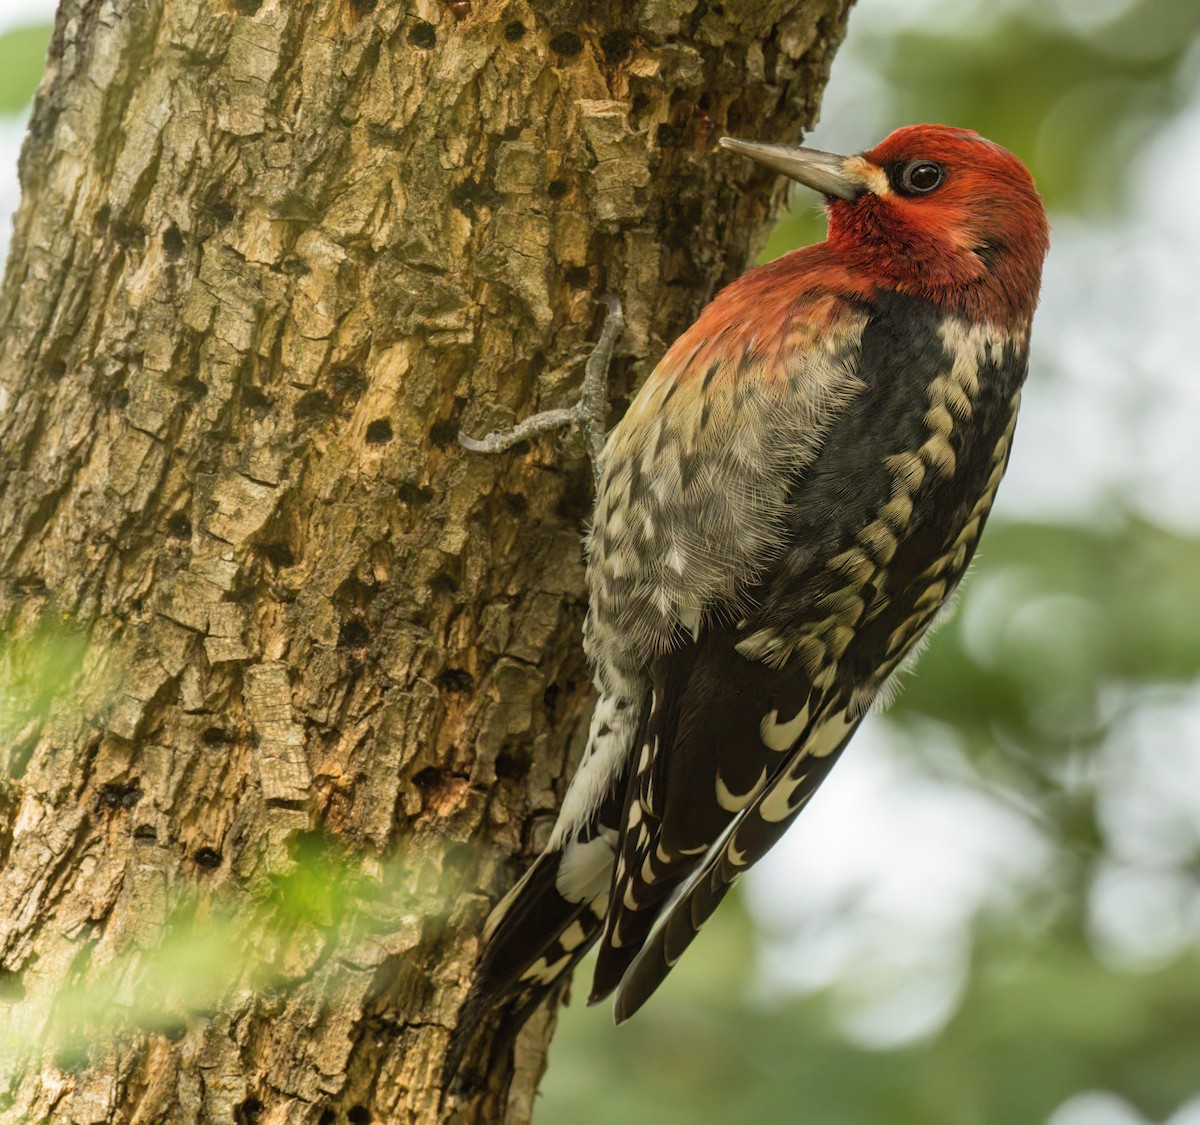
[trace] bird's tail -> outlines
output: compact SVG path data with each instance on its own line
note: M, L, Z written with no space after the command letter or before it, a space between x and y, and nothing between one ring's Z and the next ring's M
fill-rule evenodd
M541 1002L562 985L600 935L609 904L619 836L632 769L627 746L632 743L639 712L626 697L602 694L594 715L588 749L567 794L549 847L494 909L483 929L483 946L470 990L459 1015L447 1059L448 1069L456 1071L488 1015L498 1011L498 1033L491 1035L491 1059L510 1045L517 1032Z
M501 1042L492 1044L492 1051L507 1047L539 1003L564 981L601 933L611 882L616 833L597 824L589 838L569 840L560 848L545 851L494 909L483 930L484 945L469 994L461 1010L447 1058L447 1073L456 1071L487 1015L501 1010Z

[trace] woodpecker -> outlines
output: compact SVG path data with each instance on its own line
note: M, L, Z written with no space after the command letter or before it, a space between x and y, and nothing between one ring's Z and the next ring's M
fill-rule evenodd
M737 879L779 839L823 781L873 704L883 700L960 583L975 550L1009 459L1049 231L1030 172L1012 154L969 130L923 124L899 129L870 151L847 157L799 147L723 139L720 144L824 195L828 238L752 270L720 292L663 357L603 446L594 518L586 541L590 603L583 636L598 695L586 748L544 852L492 913L460 1028L468 1033L491 1007L506 1006L522 1021L598 942L591 1001L615 994L615 1018L628 1019L655 991Z

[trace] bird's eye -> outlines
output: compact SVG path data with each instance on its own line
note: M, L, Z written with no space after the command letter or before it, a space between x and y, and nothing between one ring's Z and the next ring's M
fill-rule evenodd
M945 178L945 170L943 166L930 160L916 160L908 163L900 171L897 187L903 194L914 195L928 194L941 185Z

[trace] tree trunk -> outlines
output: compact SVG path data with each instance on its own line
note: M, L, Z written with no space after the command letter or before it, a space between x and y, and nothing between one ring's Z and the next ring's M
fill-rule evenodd
M4 624L6 774L0 782L0 1114L5 1121L140 1122L528 1121L553 1019L542 1018L458 1105L442 1104L441 1063L489 908L546 834L584 731L591 691L579 644L584 595L580 540L592 488L581 440L547 438L499 457L466 454L454 440L572 400L605 292L622 297L627 322L614 379L612 413L716 287L740 272L772 209L771 178L713 148L722 133L789 140L812 121L850 0L650 0L630 5L416 0L416 12L368 0L63 0L21 164L23 192L0 309L0 619Z

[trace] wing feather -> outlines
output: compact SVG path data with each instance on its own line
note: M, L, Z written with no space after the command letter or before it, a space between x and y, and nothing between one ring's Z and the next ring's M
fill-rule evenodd
M826 710L808 678L795 669L774 669L739 654L734 628L710 629L698 643L659 658L654 664L654 703L647 724L647 737L631 779L605 931L602 938L591 997L594 1003L617 987L673 893L705 863L714 843L752 807L765 801L768 813L780 791L778 782L798 752L821 751ZM781 731L790 734L786 745L781 740ZM791 721L775 722L781 714Z
M633 1015L657 989L736 881L778 841L828 774L861 721L843 708L817 722L809 737L789 753L786 763L754 801L737 815L736 819L694 873L665 913L661 923L639 949L620 983L613 1010L618 1024Z

